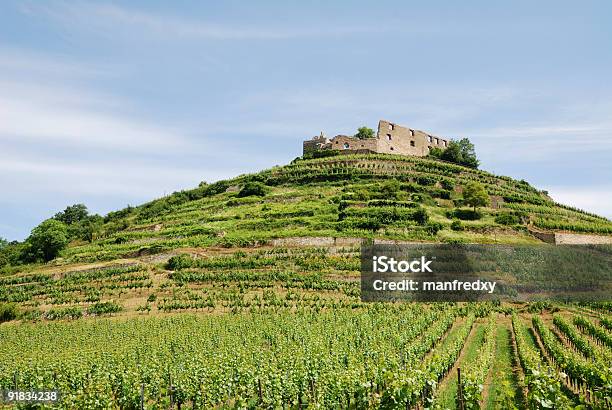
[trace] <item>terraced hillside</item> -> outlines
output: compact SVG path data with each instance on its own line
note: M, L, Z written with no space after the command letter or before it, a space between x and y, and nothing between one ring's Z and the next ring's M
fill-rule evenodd
M610 304L584 306L457 304L370 304L359 301L359 248L362 240L467 243L541 243L532 233L552 229L610 237L612 221L555 203L546 194L521 181L430 159L381 155L345 155L308 160L183 191L145 204L110 213L88 242L75 241L50 263L7 266L0 271L0 308L11 311L16 320L0 325L0 388L58 388L62 393L60 408L140 408L165 408L184 405L202 408L407 408L429 405L452 409L461 398L465 408L545 408L568 408L582 403L589 408L607 408L610 397L610 325L612 317ZM475 211L464 204L463 190L471 181L483 185L491 198L491 205ZM456 367L464 368L462 384L456 378Z

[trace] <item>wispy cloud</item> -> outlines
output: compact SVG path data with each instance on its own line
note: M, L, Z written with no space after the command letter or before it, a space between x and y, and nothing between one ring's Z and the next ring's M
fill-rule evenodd
M58 21L70 24L86 24L89 29L98 28L129 29L136 32L145 31L149 34L154 34L182 38L221 40L278 40L304 38L338 36L379 32L388 32L396 29L390 26L356 24L352 25L331 25L321 26L313 22L301 24L287 24L277 21L270 25L228 24L222 24L180 16L173 16L166 14L158 14L110 4L72 3L68 5L51 5L30 4L21 8L26 13L44 13Z
M189 143L187 138L179 131L169 126L153 125L144 118L138 116L129 102L116 95L84 86L81 77L89 79L108 73L94 70L86 64L81 65L64 58L56 58L46 55L39 55L26 51L0 49L0 141L33 142L49 144L58 143L76 146L145 151L164 149L176 149Z

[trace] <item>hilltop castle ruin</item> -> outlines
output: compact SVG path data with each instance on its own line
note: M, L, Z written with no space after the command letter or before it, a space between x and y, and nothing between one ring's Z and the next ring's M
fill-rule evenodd
M374 138L362 139L352 136L338 135L329 140L322 132L320 136L316 136L309 140L303 142L303 153L306 154L314 151L327 150L337 150L348 153L380 153L419 156L421 157L426 156L433 147L444 149L448 146L449 140L438 137L419 130L416 130L395 124L384 120L380 120L377 133Z

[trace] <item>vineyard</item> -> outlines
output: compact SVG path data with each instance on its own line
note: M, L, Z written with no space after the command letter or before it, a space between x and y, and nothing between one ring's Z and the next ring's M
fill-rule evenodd
M596 333L581 325L583 320L599 331L611 314L588 309L591 314L574 314L568 310L553 315L502 312L491 305L415 304L374 304L356 308L336 308L321 312L308 308L296 310L275 307L274 311L232 315L187 315L125 319L106 319L0 327L0 387L7 389L58 389L61 393L61 408L139 408L141 401L146 408L311 408L454 408L460 404L466 409L485 408L573 408L581 404L587 408L610 408L610 358L612 351ZM511 363L512 374L505 374L508 383L496 383L491 372L503 362ZM457 378L457 363L462 367L461 384ZM495 335L500 331L506 331L501 338Z
M363 303L360 297L360 246L362 242L493 243L542 245L530 232L534 228L604 236L612 232L612 221L557 203L525 182L430 159L381 155L356 155L306 160L297 159L289 165L181 191L140 206L109 213L90 240L75 240L49 263L10 263L0 267L0 323L0 350L0 390L58 389L60 402L38 407L73 409L263 408L270 409L409 409L541 409L609 409L612 405L612 305L608 303L577 304L525 303ZM491 205L474 210L464 204L461 189L470 182L480 182L491 198ZM513 274L519 279L534 274L529 268ZM576 276L573 280L587 282L590 277Z

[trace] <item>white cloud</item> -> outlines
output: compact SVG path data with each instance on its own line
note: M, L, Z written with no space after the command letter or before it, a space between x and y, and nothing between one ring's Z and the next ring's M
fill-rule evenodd
M157 150L161 148L172 148L186 143L185 139L180 135L169 130L149 125L141 121L135 120L115 114L108 114L80 108L76 106L65 106L41 103L34 95L22 95L25 98L20 101L14 98L0 98L0 139L6 141L11 139L19 141L29 140L35 142L57 142L89 146L111 148L118 148L142 151Z
M98 72L86 65L80 65L67 58L45 54L39 55L30 52L4 48L0 50L0 142L7 145L9 141L22 143L27 141L44 144L68 144L73 147L77 146L93 148L99 147L129 151L174 150L190 144L188 138L180 131L167 126L154 125L137 115L129 102L115 95L93 89L87 86L88 82L79 80L95 78L110 72L106 70Z

